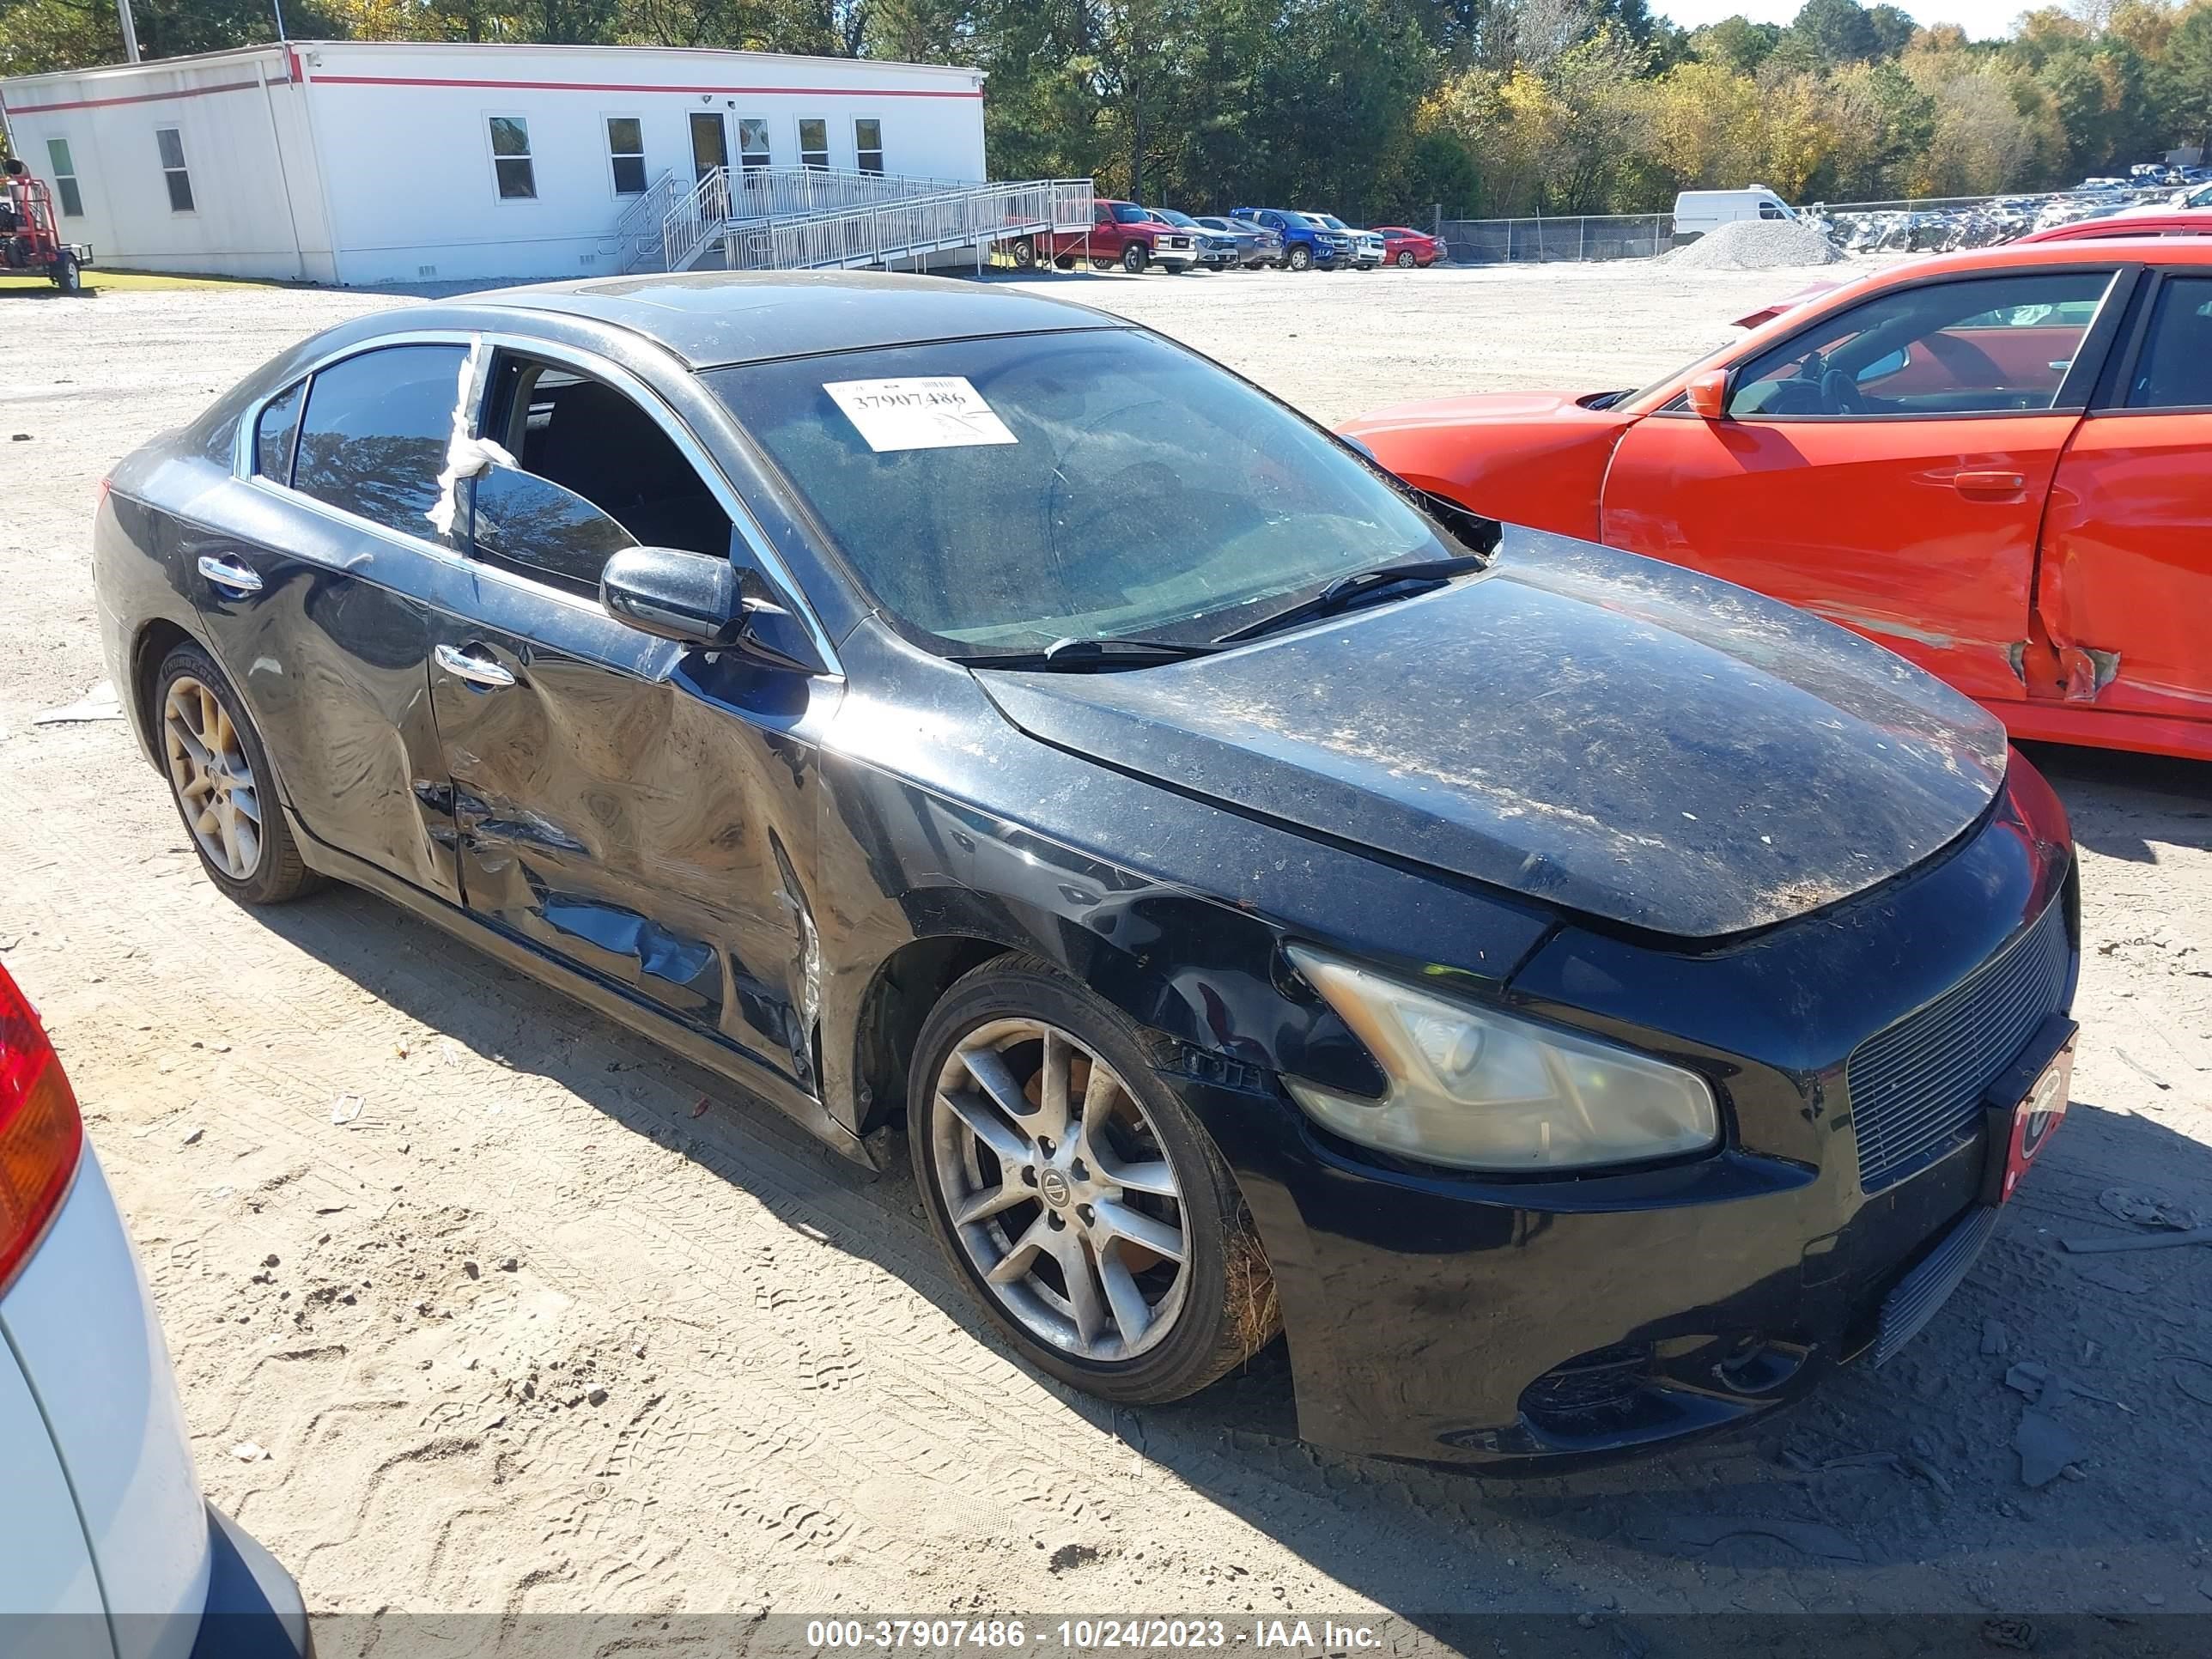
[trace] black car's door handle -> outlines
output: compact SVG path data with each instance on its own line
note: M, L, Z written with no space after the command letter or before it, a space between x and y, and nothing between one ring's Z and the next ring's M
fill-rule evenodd
M477 644L465 648L441 642L434 647L434 655L439 666L469 684L484 690L512 687L515 683L514 673L491 658L484 647Z
M217 556L200 556L197 561L197 568L199 574L214 586L235 597L258 593L263 586L262 578L252 568Z

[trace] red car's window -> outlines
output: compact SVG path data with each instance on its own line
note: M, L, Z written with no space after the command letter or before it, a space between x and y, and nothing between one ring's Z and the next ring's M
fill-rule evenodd
M1737 374L1729 409L1734 418L1953 415L2046 409L2054 406L2071 363L2111 285L2110 270L2025 273L1917 284L1885 293L1820 321L1753 361Z
M2162 289L2142 356L2131 380L2126 402L2129 407L2145 409L2212 407L2212 276L2170 278Z

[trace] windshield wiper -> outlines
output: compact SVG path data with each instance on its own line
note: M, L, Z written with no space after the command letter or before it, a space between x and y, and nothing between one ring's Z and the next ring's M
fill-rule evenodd
M1361 599L1411 582L1431 586L1486 568L1488 561L1477 554L1388 564L1339 576L1308 599L1218 637L1217 646L1235 643L1346 609Z
M951 659L970 668L1081 670L1144 666L1209 654L1223 647L1215 642L1182 642L1140 638L1069 638L1060 639L1040 651L959 656Z

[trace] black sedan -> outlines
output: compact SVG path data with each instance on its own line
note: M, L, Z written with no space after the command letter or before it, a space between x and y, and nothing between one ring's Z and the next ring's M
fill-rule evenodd
M1186 1396L1285 1334L1304 1435L1340 1448L1506 1467L1650 1444L1753 1416L1859 1354L1886 1358L1958 1283L2065 1105L2079 923L2069 831L2054 795L1973 703L1846 631L1682 569L1481 520L1418 493L1259 390L1155 333L1056 299L921 277L692 275L520 289L365 318L306 341L117 468L97 514L96 574L114 679L216 885L248 904L290 900L329 877L370 888L769 1099L849 1158L874 1165L901 1121L935 1233L986 1314L1038 1368L1114 1401Z

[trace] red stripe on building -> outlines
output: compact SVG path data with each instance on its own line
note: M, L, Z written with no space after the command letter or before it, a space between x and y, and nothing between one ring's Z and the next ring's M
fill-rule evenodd
M759 86L638 84L413 77L341 76L311 74L308 80L314 85L381 85L456 88L500 90L544 90L634 94L698 94L734 95L784 95L820 97L981 99L981 89L942 90L910 88L842 88Z
M12 106L9 112L16 116L178 100L260 88L264 83L259 80L185 88L172 91L92 99L36 105ZM289 84L283 79L273 79L266 83L272 86Z

